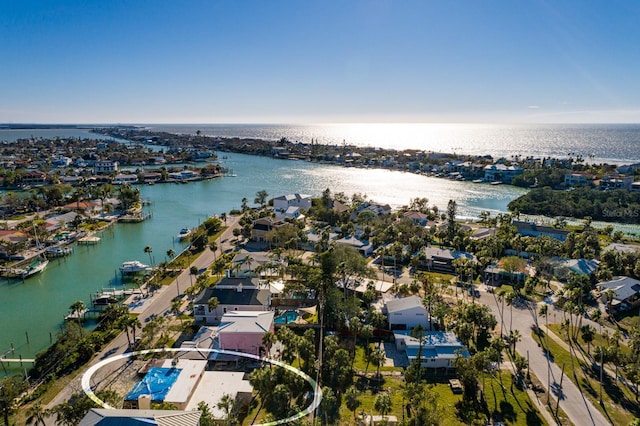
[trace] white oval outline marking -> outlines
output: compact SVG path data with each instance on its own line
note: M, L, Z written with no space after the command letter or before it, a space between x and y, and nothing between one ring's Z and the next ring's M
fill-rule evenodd
M175 352L187 352L214 353L225 354L249 358L269 363L283 368L303 378L310 384L314 391L314 398L311 404L305 409L287 418L266 423L252 425L254 426L270 426L287 423L301 418L313 412L319 405L322 399L322 390L317 385L314 379L302 371L282 362L276 360L255 355L241 352L218 349L184 348L159 348L128 352L107 358L91 366L83 375L81 381L81 385L84 392L91 400L106 409L114 409L97 397L91 388L90 381L93 375L102 367L116 361L139 355L144 355L152 353Z

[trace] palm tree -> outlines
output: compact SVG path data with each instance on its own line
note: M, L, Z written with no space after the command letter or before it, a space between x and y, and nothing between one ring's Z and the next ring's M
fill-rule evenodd
M519 330L517 329L513 329L515 330L510 330L509 337L509 341L512 345L512 354L516 355L515 354L516 350L516 345L521 339L521 335Z
M172 313L174 313L175 316L180 319L181 324L183 324L183 320L180 316L181 311L181 307L182 301L178 299L172 301L171 305L171 309Z
M45 419L50 416L50 412L44 408L40 402L36 402L35 404L30 407L27 411L27 415L26 424L31 425L32 424L36 426L46 426L46 422Z
M269 357L270 352L271 348L273 345L277 340L276 334L270 331L264 334L263 335L262 340L262 344L265 348L266 352L266 356Z
M175 254L175 250L171 249L168 249L166 253L166 255L171 261L174 258Z
M217 308L219 304L219 302L218 298L214 296L208 299L207 304L210 313L212 311L217 318Z
M390 395L387 393L382 393L376 397L374 405L375 408L380 414L383 418L391 411L392 405L392 401Z
M223 394L220 400L216 405L218 409L222 410L225 414L225 418L226 422L228 422L233 411L235 406L235 402L233 398L228 394Z
M152 253L152 247L150 246L146 246L144 249L144 253L147 253L149 256L149 258L151 266L153 266Z
M74 316L75 316L77 322L80 327L80 332L82 336L82 334L81 318L81 316L84 312L86 308L86 306L84 302L79 300L79 301L74 302L69 308Z
M345 402L348 409L354 413L354 423L356 420L356 411L361 404L361 402L358 398L360 393L355 386L350 386L345 393Z

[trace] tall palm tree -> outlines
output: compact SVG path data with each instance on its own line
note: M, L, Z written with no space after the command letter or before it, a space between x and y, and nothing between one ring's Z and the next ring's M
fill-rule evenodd
M144 253L146 253L148 254L150 263L153 268L152 251L153 253L153 251L151 246L146 246L144 249Z
M214 296L208 299L207 304L209 311L214 313L214 316L217 316L217 307L219 306L219 302L218 298Z
M86 306L84 302L79 300L79 301L74 302L69 308L75 317L77 322L80 327L80 330L81 336L83 331L81 324L82 322L81 320L81 316L85 310Z
M166 256L170 259L168 260L173 260L173 259L175 255L175 250L171 249L168 249L166 253Z

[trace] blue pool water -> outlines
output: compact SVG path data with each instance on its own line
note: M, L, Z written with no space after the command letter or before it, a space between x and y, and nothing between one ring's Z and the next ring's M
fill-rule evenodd
M299 315L297 312L293 311L286 311L286 312L279 316L274 319L274 323L279 324L285 324L293 322L297 319Z
M140 382L136 383L131 391L127 395L125 400L130 401L136 401L140 395L150 395L153 402L163 402L168 392L177 379L182 369L170 368L164 368L152 367Z

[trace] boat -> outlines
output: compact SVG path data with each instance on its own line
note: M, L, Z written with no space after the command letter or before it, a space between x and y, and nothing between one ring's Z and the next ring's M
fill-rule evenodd
M493 185L500 185L503 183L500 181L491 181L490 184Z
M125 261L119 269L122 274L133 274L146 271L152 269L147 265L142 263L139 261L136 260L132 261Z
M35 258L28 266L18 271L20 278L25 279L36 274L41 272L45 269L49 262L45 255L43 250L40 255ZM36 248L41 249L40 244L35 227L34 228L34 232Z
M36 274L41 272L45 269L49 262L49 261L43 254L34 260L25 268L21 269L18 273L21 279L25 279Z
M184 240L190 236L192 231L188 228L182 228L177 236L177 239L181 241Z
M72 253L73 249L71 247L65 246L50 246L45 249L45 253L50 257L61 257L66 256Z

